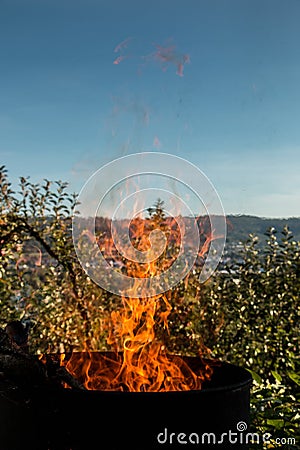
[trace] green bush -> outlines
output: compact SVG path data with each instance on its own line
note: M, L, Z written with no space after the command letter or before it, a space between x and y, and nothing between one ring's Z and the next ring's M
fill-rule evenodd
M295 241L288 228L283 228L282 237L278 241L276 230L272 228L266 232L267 238L265 246L258 246L258 239L253 235L246 241L240 255L242 262L226 268L227 272L217 273L206 287L203 296L205 314L212 327L206 327L205 321L200 326L199 333L205 334L205 330L213 329L218 325L218 333L206 334L208 343L215 357L246 367L251 371L254 381L251 404L252 426L261 435L267 432L271 434L273 439L271 448L282 447L274 442L277 437L295 437L296 445L285 445L285 448L295 449L299 447L299 432L300 380L299 373L300 363L299 340L300 332L300 307L299 303L300 281L300 243Z

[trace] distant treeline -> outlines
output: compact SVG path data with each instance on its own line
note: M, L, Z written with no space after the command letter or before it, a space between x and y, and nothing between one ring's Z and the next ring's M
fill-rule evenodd
M250 233L258 237L260 242L264 243L267 238L266 231L271 228L275 228L278 234L278 238L280 241L280 234L284 227L288 226L295 240L300 242L300 218L293 217L291 218L265 218L248 215L227 215L227 242L233 243L234 242L245 241L248 237Z
M280 234L286 225L292 233L294 240L300 241L300 218L293 217L291 218L265 218L249 215L229 215L226 217L227 227L227 242L232 243L245 242L248 238L250 234L257 236L261 244L263 245L267 239L266 232L271 228L275 229L278 235L278 240L280 240ZM99 217L96 220L96 227L97 231L109 231L111 222L110 219ZM202 232L207 233L210 231L210 225L209 218L206 216L197 219ZM187 225L192 218L185 218ZM168 217L166 217L164 221L168 222ZM129 221L125 220L124 222L128 223Z

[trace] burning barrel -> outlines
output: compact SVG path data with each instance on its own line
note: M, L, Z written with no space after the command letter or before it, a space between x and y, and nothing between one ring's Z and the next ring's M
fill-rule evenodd
M64 389L52 390L33 390L26 393L22 392L23 404L7 397L2 388L0 394L1 425L0 430L1 449L6 450L86 450L90 449L119 450L124 448L134 450L197 448L209 448L213 446L226 449L248 449L249 405L251 377L248 371L240 367L226 363L218 363L214 366L211 378L203 383L202 389L196 390L157 392L138 392ZM195 371L199 362L199 358L186 356L185 361ZM102 353L93 353L92 357L97 361L102 357ZM82 359L82 353L77 356ZM16 399L19 394L15 392Z

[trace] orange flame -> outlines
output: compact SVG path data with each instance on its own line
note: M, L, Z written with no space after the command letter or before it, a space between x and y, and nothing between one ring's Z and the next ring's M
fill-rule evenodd
M135 298L122 297L122 307L118 310L112 311L109 320L105 325L108 335L107 342L113 349L113 353L94 354L89 352L79 355L74 353L69 360L62 361L66 368L82 382L87 389L111 390L116 391L121 390L138 392L145 391L154 392L200 389L203 382L211 376L212 370L211 366L201 363L202 348L199 352L199 369L195 371L190 368L183 358L168 354L166 342L169 331L168 321L172 308L170 300L172 291L151 297ZM153 229L160 228L165 234L167 238L166 251L158 260L143 264L131 261L123 262L127 275L136 278L149 278L163 272L172 265L176 256L176 251L180 246L181 236L175 218L167 217L159 221L154 213L149 220L138 217L130 222L129 232L132 244L140 251L148 251L150 246L149 235ZM103 233L98 242L100 248L108 260L118 261L118 253L114 247L112 239L107 233ZM207 252L212 236L208 235L205 239L201 252L202 256ZM167 257L167 252L171 247L175 251Z

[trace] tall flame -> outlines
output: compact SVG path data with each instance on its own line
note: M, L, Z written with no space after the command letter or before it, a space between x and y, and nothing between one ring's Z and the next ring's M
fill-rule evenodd
M122 306L119 310L112 311L109 320L105 325L108 332L107 344L113 349L113 353L103 353L100 357L87 353L80 357L74 353L69 360L64 362L68 370L83 381L87 389L120 390L137 392L146 391L152 392L171 391L181 391L201 388L202 383L211 376L212 370L210 366L204 363L199 365L199 369L195 371L190 368L183 358L168 354L166 342L169 331L168 320L172 309L171 302L172 290L152 297L144 296L140 298L122 296L121 302ZM175 218L165 218L161 220L153 213L149 220L138 217L131 221L129 231L131 242L138 251L148 251L150 246L149 235L155 229L159 229L165 233L166 243L164 254L158 259L143 264L131 261L125 261L121 259L126 274L135 278L149 278L161 273L173 264L180 245L181 236ZM108 260L120 261L118 254L114 247L111 236L104 234L99 239L99 247L103 252ZM205 238L202 248L202 256L208 249L211 236Z

